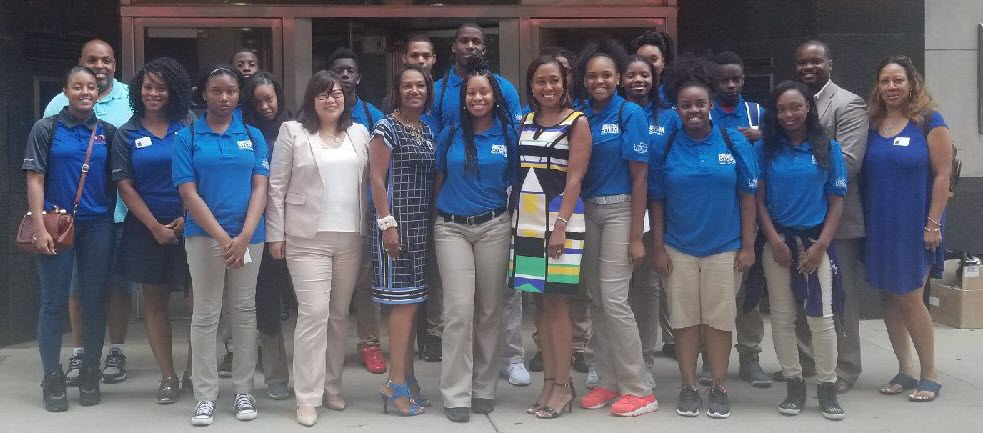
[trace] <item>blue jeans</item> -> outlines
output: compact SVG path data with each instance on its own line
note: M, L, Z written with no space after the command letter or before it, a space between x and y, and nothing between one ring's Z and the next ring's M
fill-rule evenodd
M43 369L46 374L60 368L60 353L65 313L72 281L73 268L77 260L77 276L78 294L82 307L84 366L99 366L105 336L106 324L105 302L106 294L105 288L111 265L114 246L114 224L111 216L88 221L76 221L73 245L51 256L38 255L38 264L41 294L38 322L38 344Z

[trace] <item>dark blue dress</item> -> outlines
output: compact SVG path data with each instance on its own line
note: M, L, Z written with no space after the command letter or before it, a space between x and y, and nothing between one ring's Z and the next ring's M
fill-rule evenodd
M865 253L867 280L870 286L888 294L906 294L923 286L925 277L930 270L934 276L941 275L944 249L940 246L933 252L924 248L924 232L931 200L933 177L926 135L917 123L911 121L894 137L882 137L877 129L871 129L862 171L864 200L864 211L867 233ZM936 112L926 122L929 131L937 127L947 127L941 115Z

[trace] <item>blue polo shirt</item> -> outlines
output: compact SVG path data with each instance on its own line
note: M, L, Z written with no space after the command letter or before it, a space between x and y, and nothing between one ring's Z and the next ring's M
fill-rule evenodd
M144 127L137 116L133 116L131 120L118 129L112 144L112 179L116 181L127 179L132 180L135 188L155 218L162 220L172 220L183 215L183 208L180 196L172 181L172 156L178 131L187 125L179 121L171 122L163 138L156 136Z
M109 179L109 141L116 129L107 122L98 119L94 114L81 123L70 115L66 106L53 116L46 117L35 123L29 135L22 165L23 170L45 174L44 209L49 210L56 206L71 212L74 207L74 202L91 133L96 128L92 152L88 163L89 168L76 216L79 221L87 221L111 217L116 202L116 189Z
M817 226L824 222L828 206L828 195L845 196L847 189L847 178L845 165L839 143L834 140L829 140L829 167L825 169L819 166L814 155L812 143L807 139L797 147L792 147L783 136L773 156L767 160L765 146L755 146L761 172L761 179L766 182L765 201L770 216L775 223L784 227L799 229L805 229Z
M727 146L718 128L714 126L712 131L704 140L697 141L691 138L684 129L680 128L669 151L668 157L664 157L669 135L657 137L653 150L652 164L649 171L649 200L665 200L666 225L665 242L674 248L689 255L701 257L739 249L741 245L741 220L738 191L753 195L757 186L758 168L755 155L749 143L738 131L731 129L726 130L733 144L733 153Z
M642 108L616 94L599 112L587 105L578 109L586 114L592 137L592 148L588 168L583 182L582 197L587 198L631 193L632 183L628 161L648 162L649 136L649 123Z
M112 88L109 94L97 101L93 108L98 119L105 121L118 128L127 122L134 115L129 100L129 88L127 84L119 81L114 78ZM43 116L47 117L57 114L68 105L68 100L64 93L57 93L45 108ZM122 222L126 215L127 210L123 200L118 199L114 213L114 220L118 223ZM109 136L107 140L112 140L113 136Z
M247 126L235 117L225 132L219 134L210 130L204 115L193 123L194 138L189 127L179 130L175 138L172 166L172 178L175 188L184 183L193 182L197 183L197 191L219 223L229 236L234 237L241 233L252 191L251 180L254 175L269 176L269 167L267 146L261 132L252 126ZM188 211L185 232L186 236L211 236L196 224ZM261 217L250 241L251 244L265 242L265 217Z
M352 109L352 118L353 122L363 125L367 130L371 131L376 123L384 117L383 113L370 103L362 100L356 96L356 102ZM368 113L369 117L366 117L366 110Z
M681 122L677 112L672 108L659 108L657 116L652 116L656 108L654 102L650 101L645 107L642 107L649 125L648 134L650 145L650 151L657 137L667 135L673 130L681 128Z
M463 79L456 74L452 68L446 76L435 83L434 88L435 93L433 115L436 128L434 131L441 131L449 125L460 123L461 100L460 95ZM516 123L521 122L522 115L519 96L514 86L509 81L497 74L493 74L497 81L502 92L506 109Z
M723 107L719 100L715 100L709 116L715 124L722 124L725 128L734 129L741 127L751 127L760 128L764 117L764 110L758 103L747 101L740 95L737 104L734 106L732 111L726 111Z
M436 203L438 209L443 212L461 216L475 216L506 207L508 203L508 188L517 176L518 140L510 128L506 128L511 137L506 141L505 130L499 121L495 120L490 128L474 136L477 160L475 172L466 172L466 159L465 152L466 144L460 126L445 129L437 141L436 158L436 168L444 173L444 179ZM454 130L454 136L450 137L451 130Z

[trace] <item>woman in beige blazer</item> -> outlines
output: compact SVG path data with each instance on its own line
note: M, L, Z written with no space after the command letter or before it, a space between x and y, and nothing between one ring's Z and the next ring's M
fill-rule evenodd
M308 84L297 121L285 122L281 127L272 158L267 221L268 240L271 254L276 259L286 258L299 305L295 331L294 376L298 423L309 426L317 421L316 407L322 404L341 411L345 404L340 394L349 307L359 269L367 201L367 147L370 137L365 127L352 122L350 105L345 102L351 95L345 93L337 77L324 70L314 75Z

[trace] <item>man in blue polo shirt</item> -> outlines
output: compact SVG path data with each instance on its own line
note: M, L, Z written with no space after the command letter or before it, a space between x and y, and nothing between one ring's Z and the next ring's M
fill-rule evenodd
M370 132L377 121L383 118L383 113L370 103L362 100L357 96L357 88L360 83L359 65L355 53L348 48L342 47L332 52L327 61L328 70L333 73L339 78L346 93L353 95L355 100L352 110L352 118L354 123L363 124Z
M742 94L745 78L743 60L732 51L723 51L714 56L713 60L717 67L717 96L710 114L714 124L737 130L756 148L760 143L761 133L760 126L765 111L759 104L745 100ZM746 312L742 307L746 288L743 283L737 298L738 312L736 322L736 348L739 354L740 365L739 372L740 378L755 387L771 387L771 378L761 369L758 357L761 350L760 344L764 335L763 323L758 307ZM761 273L760 263L746 274ZM709 372L704 368L704 376L709 379ZM763 281L763 278L755 278L751 281ZM746 278L744 283L750 280Z
M129 89L127 85L115 79L116 61L113 49L107 42L94 38L83 45L79 59L79 65L86 66L95 72L100 93L94 109L97 118L118 127L129 121L133 114L129 101ZM123 350L130 310L130 283L115 277L118 272L114 272L110 279L109 302L107 315L110 340L110 350L107 355L103 379L107 383L121 382L126 379L126 360ZM78 298L76 285L73 283L70 290L69 311L73 352L66 375L70 384L77 378L83 354L81 335L81 305ZM68 103L67 97L62 93L58 93L46 106L43 116L47 117L58 114ZM127 211L122 199L117 198L114 219L117 224L117 241L121 232L120 228Z

